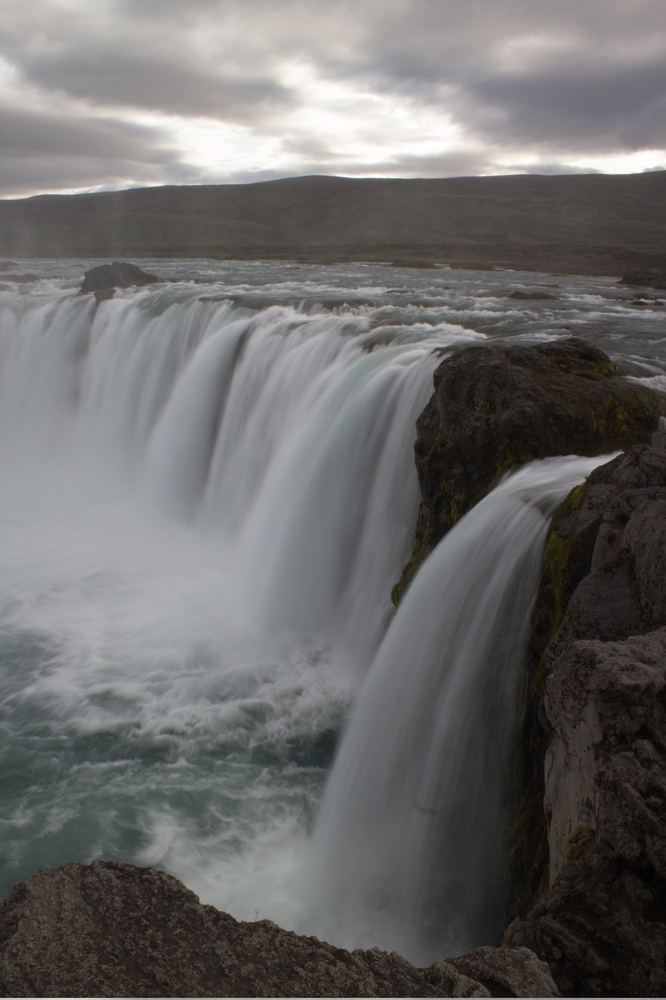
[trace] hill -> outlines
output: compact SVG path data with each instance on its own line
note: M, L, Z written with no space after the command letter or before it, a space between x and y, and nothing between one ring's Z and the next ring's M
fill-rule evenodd
M398 256L490 263L515 260L529 264L542 258L618 260L617 266L644 265L655 256L666 259L666 171L634 175L531 175L423 180L355 179L316 176L240 185L172 186L77 195L48 195L0 202L0 254L26 256L194 256L305 257L315 260L351 259L391 259Z

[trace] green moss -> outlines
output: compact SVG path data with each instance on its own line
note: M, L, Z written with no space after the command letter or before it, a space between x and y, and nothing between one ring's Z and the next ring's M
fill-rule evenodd
M565 863L572 860L580 860L600 852L603 849L596 839L595 831L591 828L579 824L566 838L563 845L562 854Z
M391 601L397 607L421 564L432 550L437 542L433 540L433 532L431 527L423 527L426 515L424 505L421 503L415 535L417 539L409 559L402 571L400 578L391 591Z
M590 380L600 380L621 375L615 364L607 358L595 361L591 367L586 367L581 365L577 365L574 360L557 359L555 362L560 370L564 373L571 375L575 375Z
M543 554L540 585L532 616L532 647L537 649L536 665L532 670L531 683L532 691L542 698L545 692L548 669L543 653L560 625L573 592L585 573L581 569L577 573L573 563L580 553L576 551L577 540L573 527L568 534L564 535L557 529L567 512L580 509L588 488L589 479L571 490L554 514Z

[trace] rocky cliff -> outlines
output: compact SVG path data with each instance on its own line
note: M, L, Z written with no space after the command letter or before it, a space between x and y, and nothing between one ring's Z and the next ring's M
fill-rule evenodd
M469 954L419 970L395 953L388 954L377 949L350 952L311 938L286 931L269 921L240 922L210 906L204 906L182 883L165 873L116 862L95 861L90 865L74 863L38 872L17 886L0 906L0 989L6 997L60 996L73 997L119 996L146 997L558 997L547 966L526 948L481 948Z
M616 367L604 353L582 340L574 338L536 346L472 346L445 359L434 374L434 393L417 421L416 462L423 501L419 512L414 549L391 596L397 604L421 562L456 521L495 486L501 475L534 459L567 454L594 455L608 453L649 439L660 414L666 412L666 402L654 392L622 379Z
M666 434L654 433L652 446L637 446L596 471L566 499L554 516L546 547L541 584L533 618L528 661L531 685L522 737L522 769L517 776L522 792L512 859L513 903L519 911L533 891L538 901L525 920L516 920L508 930L507 942L527 944L547 961L563 994L575 996L663 996L666 991L666 529ZM534 808L541 794L544 809Z

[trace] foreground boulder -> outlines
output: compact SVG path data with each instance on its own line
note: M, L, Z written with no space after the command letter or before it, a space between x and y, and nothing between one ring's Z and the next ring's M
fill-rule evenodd
M156 276L146 272L136 265L124 262L115 261L111 264L100 265L85 272L81 288L82 294L94 292L98 301L113 297L114 289L158 283L160 279Z
M74 863L38 872L18 885L0 907L0 987L3 996L262 997L422 997L559 996L546 965L526 948L482 948L465 956L419 970L395 953L388 954L377 949L350 952L279 928L272 921L240 922L213 907L201 905L196 895L167 873L117 862L97 861L89 865Z
M661 413L666 413L666 401L650 389L625 381L605 353L582 340L574 338L530 347L472 346L445 359L434 373L434 394L417 421L416 464L423 498L416 529L416 544L392 596L396 605L421 562L456 521L494 487L500 477L506 472L535 459L564 454L596 455L648 441Z

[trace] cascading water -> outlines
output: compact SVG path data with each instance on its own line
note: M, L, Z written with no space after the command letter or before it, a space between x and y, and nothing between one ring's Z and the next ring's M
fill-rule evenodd
M513 697L510 648L496 640L493 661L504 681L497 690L481 679L485 654L478 648L467 675L458 668L491 616L488 601L516 640L545 521L540 510L592 465L562 465L559 486L528 485L520 502L519 554L502 555L514 528L498 529L471 544L456 573L436 553L412 586L365 683L363 679L393 615L389 595L409 552L419 497L413 459L414 421L431 392L431 372L451 347L494 337L526 341L558 338L579 327L605 350L623 350L627 373L655 385L664 377L653 332L663 320L657 309L629 307L613 282L568 279L559 301L517 304L506 299L509 278L498 273L402 272L387 267L299 268L272 263L142 262L147 269L192 279L121 292L99 306L77 291L86 262L32 261L25 268L43 277L21 285L0 281L0 831L1 897L17 881L43 866L103 856L163 866L213 904L247 920L259 915L350 943L394 944L415 956L437 952L435 924L451 927L442 949L455 950L494 933L495 832L501 753L492 759L483 720L496 711L498 747L504 745ZM315 840L314 901L303 910L300 872L331 758L360 685L359 707L339 757ZM427 631L453 597L460 603L457 623L436 636ZM489 592L465 595L462 585L478 562ZM503 573L525 576L520 601L503 582ZM621 341L629 308L637 340ZM522 549L528 529L535 536L530 556ZM453 823L451 789L462 789Z
M314 837L309 916L319 936L349 946L378 945L424 965L444 955L458 954L496 939L503 919L500 862L503 788L516 709L522 646L535 593L543 543L549 518L558 502L597 465L608 459L568 457L532 463L506 480L472 510L444 538L415 577L377 653L354 710L330 779Z
M366 310L275 303L256 309L220 296L202 299L196 285L127 291L101 305L61 289L0 297L0 511L4 528L0 593L0 692L3 817L0 832L5 890L40 865L103 856L163 864L207 898L245 918L260 912L292 925L300 904L288 883L313 817L328 763L351 700L391 616L390 591L409 550L419 493L411 454L414 420L428 397L438 349L483 337L448 324L391 328Z

